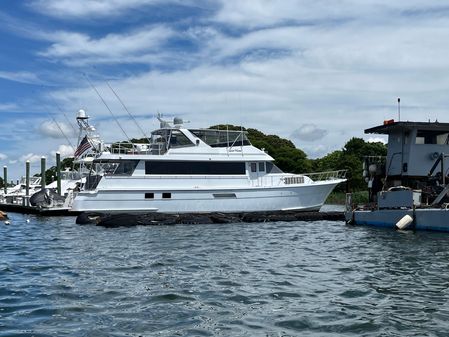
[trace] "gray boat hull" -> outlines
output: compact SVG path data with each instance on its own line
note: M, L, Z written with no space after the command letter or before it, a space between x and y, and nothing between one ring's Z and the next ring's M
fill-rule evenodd
M406 215L413 217L413 222L409 227L410 229L449 232L449 209L443 208L427 208L425 209L396 209L366 210L354 210L352 213L352 223L358 225L365 225L390 228L395 228L397 222L402 219Z

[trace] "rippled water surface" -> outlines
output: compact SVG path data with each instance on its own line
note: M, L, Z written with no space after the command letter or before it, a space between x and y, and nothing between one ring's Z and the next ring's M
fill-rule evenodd
M76 226L74 218L44 218L10 213L11 225L0 224L0 336L340 336L449 336L449 234L403 232L363 227L349 227L341 222L287 222L251 224L156 226L107 229L93 226Z

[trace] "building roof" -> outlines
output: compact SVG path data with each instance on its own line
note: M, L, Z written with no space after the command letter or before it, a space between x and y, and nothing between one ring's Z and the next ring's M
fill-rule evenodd
M441 133L449 132L449 123L431 122L417 122L401 121L399 122L386 122L382 125L367 129L364 130L365 134L389 134L394 132L406 130L411 131L409 130L417 129L425 131L433 131Z

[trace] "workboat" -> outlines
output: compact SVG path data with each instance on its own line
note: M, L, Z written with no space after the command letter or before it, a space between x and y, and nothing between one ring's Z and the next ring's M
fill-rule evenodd
M145 213L150 212L173 213L244 212L292 210L303 211L318 211L336 185L345 181L345 171L337 171L308 174L293 174L283 173L274 163L274 159L262 149L254 147L243 130L195 129L185 127L181 118L174 118L173 122L164 121L159 115L160 128L152 132L146 143L140 144L125 144L106 147L93 159L90 173L73 203L72 210L79 212L116 213Z
M347 194L346 209L346 222L358 225L368 225L404 229L410 229L444 231L449 231L449 180L447 176L448 170L449 138L449 123L429 122L416 122L387 120L381 125L365 130L366 134L388 134L387 157L365 157L363 174L367 182L370 199L368 204L362 205L353 205L351 195Z

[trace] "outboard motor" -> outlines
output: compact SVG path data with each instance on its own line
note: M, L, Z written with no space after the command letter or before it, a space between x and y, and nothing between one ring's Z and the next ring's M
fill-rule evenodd
M63 203L65 200L65 198L56 193L54 190L46 188L45 188L33 194L30 198L30 203L32 206L43 207L49 207L53 206L58 203Z

